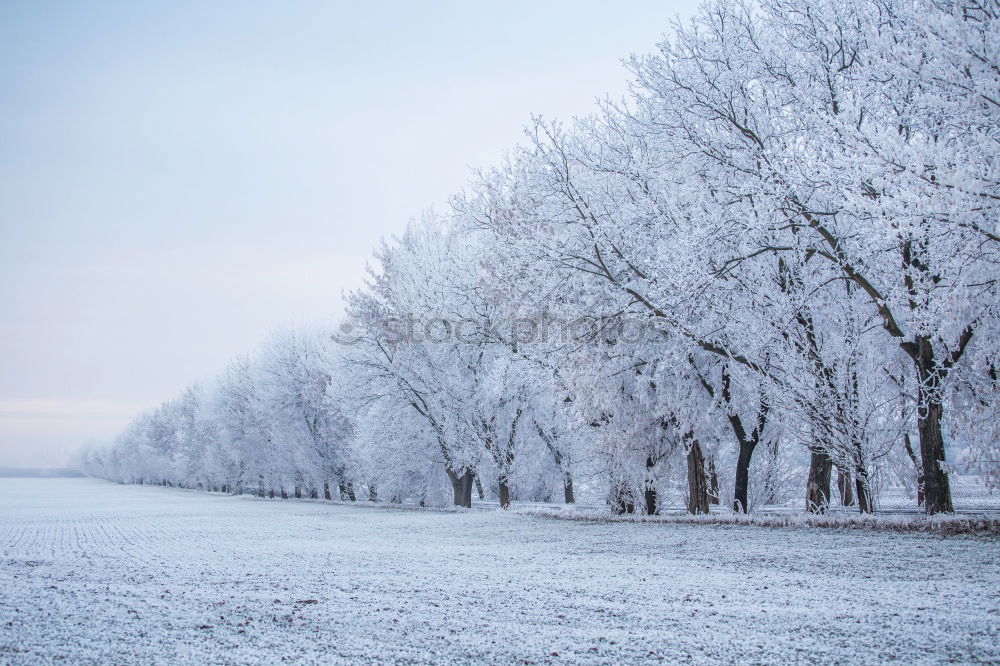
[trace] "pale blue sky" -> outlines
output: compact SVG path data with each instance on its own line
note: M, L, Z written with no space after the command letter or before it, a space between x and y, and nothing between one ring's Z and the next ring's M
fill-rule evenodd
M589 112L596 96L624 94L626 78L620 58L651 50L675 14L690 15L695 0L390 2L80 2L9 1L0 3L0 465L58 465L85 439L110 437L136 412L173 396L191 381L213 375L235 354L251 350L274 326L330 320L341 311L341 293L359 284L372 247L430 205L439 206L468 179L471 168L489 165L516 142L531 112L559 118Z

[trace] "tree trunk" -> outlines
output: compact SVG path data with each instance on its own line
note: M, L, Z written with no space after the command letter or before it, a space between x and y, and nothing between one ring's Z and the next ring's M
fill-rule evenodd
M466 508L472 508L472 494L474 486L475 474L472 470L467 470L462 479L462 506Z
M656 515L657 511L657 491L654 487L647 485L644 494L645 507L647 515Z
M510 506L510 495L507 477L501 477L498 479L499 493L499 501L501 509L508 509Z
M688 489L688 512L696 515L709 513L709 502L707 478L705 472L703 453L698 440L692 440L687 457Z
M377 502L378 495L377 488L376 484L370 484L369 489L368 498L370 502Z
M655 486L653 482L653 471L655 464L651 457L647 457L646 466L646 478L644 486L644 500L647 515L655 515L657 511L657 494Z
M575 503L575 500L572 476L570 472L565 472L563 477L564 487L564 502L567 504L571 504Z
M749 508L748 503L749 471L749 467L755 446L753 442L745 441L740 443L739 453L736 468L733 510L739 513L747 513Z
M328 481L324 481L323 488L323 494L325 500L330 500L332 499L329 485Z
M859 468L856 472L855 477L856 493L860 512L865 514L874 513L874 509L866 470Z
M475 473L467 468L460 474L459 474L450 469L446 470L453 487L453 501L455 506L459 506L467 508L471 508L472 504L472 492L474 484Z
M918 383L918 430L923 473L923 486L926 512L930 514L943 513L952 513L953 509L949 479L941 465L945 460L945 448L941 424L943 408L938 391L942 375L948 371L943 371L935 366L932 343L929 338L920 335L913 346L911 356L917 365Z
M485 500L485 493L480 478L476 474L475 481L475 486L480 500Z
M461 506L462 502L462 493L461 476L449 468L445 468L453 488L453 506Z
M708 469L709 482L708 495L709 503L713 505L720 505L719 492L719 481L716 466L715 456L709 458Z
M925 509L928 514L945 513L953 513L949 479L941 465L945 458L945 451L941 426L942 404L935 398L926 401L918 417L918 428L923 469L923 488Z
M850 473L838 467L837 483L842 505L846 507L854 505L854 500L853 485Z
M286 491L283 486L281 487L280 488L280 495L281 499L285 500L288 499L288 495Z
M352 481L345 484L346 493L348 498L351 502L356 502L356 497Z
M811 454L808 480L807 485L806 510L811 513L826 513L829 507L830 485L832 470L832 461L825 452L813 450Z
M294 485L294 497L297 499L301 499L302 496L301 489L298 485Z

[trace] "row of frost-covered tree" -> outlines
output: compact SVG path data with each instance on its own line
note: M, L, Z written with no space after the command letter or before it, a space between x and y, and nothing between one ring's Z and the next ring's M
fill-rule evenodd
M165 483L233 492L470 505L474 497L571 502L582 493L621 512L656 512L668 497L701 514L716 502L744 512L756 505L794 500L817 512L835 501L873 512L882 487L903 485L929 513L953 511L951 485L957 465L995 485L998 474L1000 199L1000 3L989 0L766 0L760 3L723 1L706 4L691 22L674 26L655 54L629 60L630 95L603 103L590 116L563 123L533 119L523 143L494 168L479 173L442 213L426 214L377 251L366 287L350 295L346 320L337 330L276 334L261 350L132 423L111 445L83 454L87 472L127 482Z

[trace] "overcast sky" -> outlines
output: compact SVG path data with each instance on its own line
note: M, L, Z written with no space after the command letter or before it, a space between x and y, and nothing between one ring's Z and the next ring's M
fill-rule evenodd
M133 414L175 396L189 382L217 374L233 355L254 349L272 327L332 320L342 311L341 293L360 284L366 262L379 239L401 232L408 219L444 201L467 181L472 168L492 164L517 141L531 113L563 118L589 112L597 96L622 96L627 86L621 58L652 49L675 15L690 16L695 1L639 0L220 2L36 1L0 4L0 465L61 465L83 441L112 437Z

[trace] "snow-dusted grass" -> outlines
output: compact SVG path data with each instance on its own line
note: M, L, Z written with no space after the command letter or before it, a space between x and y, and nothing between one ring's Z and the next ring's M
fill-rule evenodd
M761 513L741 514L725 510L717 511L708 515L673 514L665 515L612 515L607 512L578 512L572 506L563 508L541 507L525 507L516 509L519 513L557 519L590 522L668 523L675 524L731 525L779 528L814 528L879 530L899 532L924 532L945 535L974 534L986 537L1000 537L1000 518L984 515L970 514L925 516L920 514L912 515L847 514L843 513L818 515L801 512L789 513Z
M802 528L764 529L749 526L565 521L520 513L412 511L306 501L236 498L167 488L122 486L80 479L0 480L0 663L37 664L66 659L70 663L274 663L283 659L317 663L519 661L542 663L705 662L778 663L1000 661L1000 566L997 541L989 537Z

